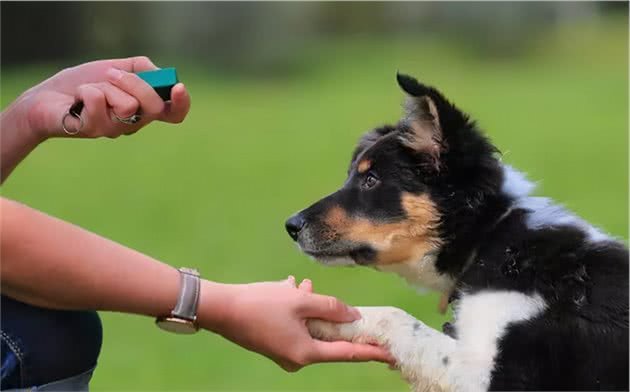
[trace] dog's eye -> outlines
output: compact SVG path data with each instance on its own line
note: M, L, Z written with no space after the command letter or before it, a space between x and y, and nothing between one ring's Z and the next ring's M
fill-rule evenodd
M365 178L363 182L363 188L366 189L370 189L374 187L378 183L378 179L372 174L368 174Z

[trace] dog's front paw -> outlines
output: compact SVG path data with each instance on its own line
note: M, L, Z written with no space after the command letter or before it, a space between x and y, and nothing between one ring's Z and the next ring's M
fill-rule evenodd
M402 329L409 328L413 329L415 324L420 322L402 310L394 307L357 307L363 317L356 321L349 323L334 323L321 320L309 320L307 326L311 335L316 338L329 341L339 340L343 340L360 343L377 344L387 346L391 343L391 339Z

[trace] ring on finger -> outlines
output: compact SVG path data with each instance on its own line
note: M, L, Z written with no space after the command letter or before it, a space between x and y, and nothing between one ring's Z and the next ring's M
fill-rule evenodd
M135 124L140 121L142 115L138 114L134 114L131 116L122 118L118 116L115 114L113 114L114 118L119 122L124 124L131 125Z

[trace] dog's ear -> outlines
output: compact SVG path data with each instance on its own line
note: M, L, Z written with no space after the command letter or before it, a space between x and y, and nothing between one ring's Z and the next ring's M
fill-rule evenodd
M467 125L468 117L460 111L444 98L442 94L434 88L421 83L412 77L398 73L397 80L400 87L408 95L405 107L405 116L400 122L401 138L404 145L420 153L428 153L439 168L440 154L448 149L448 143L449 133Z
M383 125L365 133L360 139L352 155L350 166L350 169L360 154L376 143L380 139L385 136L395 131L397 129L390 125Z

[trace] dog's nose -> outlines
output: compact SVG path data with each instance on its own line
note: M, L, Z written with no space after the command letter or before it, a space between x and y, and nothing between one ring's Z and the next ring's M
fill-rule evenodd
M286 229L291 238L295 241L297 241L300 232L305 224L305 220L300 213L294 215L287 220L285 224Z

